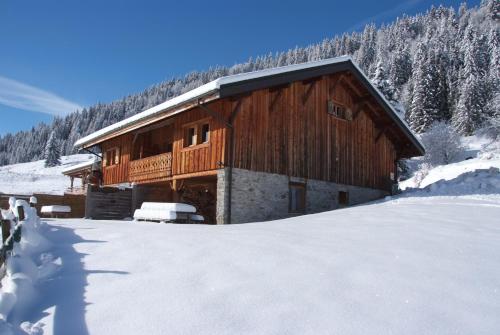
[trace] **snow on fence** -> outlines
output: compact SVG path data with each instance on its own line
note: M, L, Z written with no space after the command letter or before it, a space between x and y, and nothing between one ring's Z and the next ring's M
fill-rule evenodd
M23 322L28 316L37 296L37 285L39 281L47 280L52 277L59 268L61 263L60 259L56 259L47 251L53 245L43 236L48 227L44 222L40 221L35 206L36 202L33 197L30 204L25 200L17 200L12 196L8 201L9 206L7 210L2 209L0 215L2 235L2 243L0 251L0 260L1 264L0 271L1 280L0 293L0 334L40 333L42 325Z
M1 218L2 242L2 246L0 252L0 267L3 266L8 256L11 254L14 247L14 243L18 243L21 241L22 227L23 222L25 218L24 209L23 205L18 205L16 213L12 218L6 219Z
M78 194L80 195L72 194L57 195L36 193L32 195L37 198L38 201L35 207L39 213L43 206L57 205L68 206L71 208L71 212L67 217L77 218L81 218L85 216L85 208L86 194ZM0 195L0 208L5 208L9 207L8 201L10 197L14 197L17 199L21 199L29 201L29 195L1 194Z

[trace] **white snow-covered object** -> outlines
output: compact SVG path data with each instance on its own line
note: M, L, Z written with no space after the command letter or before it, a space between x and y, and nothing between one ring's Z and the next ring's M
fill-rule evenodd
M56 205L52 205L48 206L42 206L41 211L41 213L47 214L58 213L71 213L71 208L70 206Z
M188 204L182 203L171 203L149 202L145 202L141 205L141 209L152 210L157 210L168 211L177 212L196 213L196 208L193 206Z
M150 209L137 209L134 213L134 219L136 220L140 220L163 221L173 221L177 219L178 217L177 213L173 211L156 210Z
M134 213L134 219L137 220L162 221L193 221L200 222L204 221L204 217L196 214L196 208L192 205L181 203L170 203L148 202L144 202L139 210L138 208Z

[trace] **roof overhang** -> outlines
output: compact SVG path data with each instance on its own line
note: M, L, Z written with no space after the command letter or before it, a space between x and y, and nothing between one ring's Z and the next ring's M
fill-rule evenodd
M62 170L62 174L68 176L75 175L81 173L85 171L91 170L92 166L93 166L94 162L92 159L91 161L89 161L73 165Z
M104 128L77 141L74 147L88 148L109 139L183 112L202 104L221 98L226 98L256 90L285 84L290 82L303 80L337 72L350 71L356 78L376 100L392 121L403 133L413 146L411 152L415 155L423 155L425 151L424 146L401 118L379 90L374 86L348 55L324 60L292 65L222 77L133 116L110 126Z

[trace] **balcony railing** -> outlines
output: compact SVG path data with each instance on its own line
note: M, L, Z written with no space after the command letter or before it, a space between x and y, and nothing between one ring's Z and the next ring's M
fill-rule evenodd
M71 187L70 187L66 189L64 193L67 194L79 195L86 194L87 192L87 184L84 185Z
M143 182L158 181L164 180L168 177L172 176L172 153L164 153L137 160L131 161L129 167L129 178L130 182L134 182L139 183Z

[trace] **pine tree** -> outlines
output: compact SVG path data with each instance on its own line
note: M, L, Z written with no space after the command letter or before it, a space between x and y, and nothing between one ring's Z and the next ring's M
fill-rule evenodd
M437 69L434 63L434 57L432 51L429 56L427 49L423 43L419 44L414 66L414 74L412 98L409 107L409 116L408 118L411 128L418 133L422 133L429 129L434 122L439 119L439 101L437 100L438 86L438 82L436 76Z
M397 103L395 96L394 88L388 77L387 71L384 66L384 62L381 58L377 63L375 70L375 75L372 81L373 83L386 98L389 101L394 105L398 104Z
M55 131L52 131L47 141L45 148L45 156L44 154L45 162L45 167L53 167L61 164L60 158L61 156L59 146L59 144L56 137Z
M464 82L460 89L460 94L455 114L452 119L455 129L460 133L464 135L472 135L475 130L479 128L487 117L486 109L488 103L487 94L487 86L484 79L484 73L477 64L476 53L474 49L475 43L468 43L465 49L465 62L464 67L461 73Z
M398 87L402 87L408 80L411 76L411 71L412 67L410 54L407 46L400 45L394 50L390 69L389 70L390 74L391 82Z

